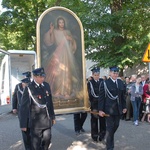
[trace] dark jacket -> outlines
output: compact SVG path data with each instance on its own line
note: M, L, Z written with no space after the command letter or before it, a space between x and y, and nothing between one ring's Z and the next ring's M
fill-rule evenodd
M99 92L100 84L102 83L103 79L100 78L97 82L93 79L91 80L87 83L88 89L89 100L91 105L91 110L96 109L98 110L98 102Z
M121 115L123 110L124 109L126 108L125 93L124 84L122 80L118 79L117 80L118 85L117 83L117 85L113 82L111 78L108 79L101 84L99 95L99 101L98 105L99 111L103 111L107 114L114 115ZM110 97L105 90L104 86L104 82L105 82L107 87L109 91L114 97L118 95L118 101L117 99L113 100Z
M13 109L17 109L19 112L20 108L21 101L23 90L22 83L20 83L16 85L15 88L12 100L12 107Z
M43 84L45 85L40 88L33 80L25 89L22 98L22 100L20 114L21 118L20 125L21 128L26 128L28 125L28 114L29 116L29 121L30 119L29 126L30 128L43 129L50 128L52 124L51 124L53 119L55 119L55 117L53 105L51 92L49 84L45 82ZM31 92L33 97L36 102L41 105L46 105L46 107L44 108L40 108L33 100L29 93L30 90Z

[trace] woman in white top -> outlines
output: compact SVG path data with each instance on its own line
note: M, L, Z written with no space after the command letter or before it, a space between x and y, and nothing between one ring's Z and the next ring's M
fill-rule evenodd
M137 77L136 82L132 84L134 85L131 86L130 95L131 93L131 101L133 109L133 115L134 125L138 126L136 125L138 125L139 113L141 102L142 101L143 89L142 84L139 82L141 82L141 78L139 77Z

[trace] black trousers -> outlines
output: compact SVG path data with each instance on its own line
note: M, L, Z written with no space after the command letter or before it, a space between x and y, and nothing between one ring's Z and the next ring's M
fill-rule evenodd
M83 125L87 117L87 113L81 113L83 112L79 113L75 113L74 116L74 127L75 131L80 131L83 127Z
M25 150L31 150L31 141L30 128L27 128L27 131L22 131L23 142L25 147Z
M126 97L126 104L127 110L126 115L125 115L127 120L132 118L133 114L132 116L133 109L132 111L132 106L130 98L132 96L128 95Z
M22 136L25 149L26 150L31 150L31 137L30 128L27 128L27 131L22 131ZM18 108L18 117L20 123L20 112ZM29 121L29 120L28 119L28 121Z
M114 135L116 131L119 126L120 119L120 115L111 115L108 117L106 117L106 144L107 150L113 150L114 148Z
M32 129L31 132L31 142L32 150L48 150L48 148L51 142L51 128L47 128L49 129Z
M104 138L106 131L106 125L105 118L103 117L99 117L101 116L91 114L91 122L90 120L91 124L91 136L93 140L97 140L98 137L102 139Z

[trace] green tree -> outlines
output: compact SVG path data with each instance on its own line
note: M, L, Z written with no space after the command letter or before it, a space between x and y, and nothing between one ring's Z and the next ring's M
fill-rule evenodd
M132 67L135 63L141 63L141 59L146 48L150 40L150 25L149 27L150 20L148 19L150 16L150 2L147 0L131 0L127 1L119 0L101 0L100 2L98 1L94 1L92 6L94 7L93 11L86 15L93 18L88 26L87 41L87 58L91 59L97 62L99 66L106 67L117 65L122 69L126 66Z
M36 23L40 15L48 6L48 0L30 0L26 1L20 0L21 1L15 0L3 0L2 4L4 8L7 8L7 11L3 12L0 17L0 25L3 30L2 31L3 35L5 35L2 39L5 49L28 49L26 50L34 49L35 51L36 39ZM54 6L54 0L53 1L51 0L51 1Z
M1 42L0 44L3 49L25 49L29 50L33 49L36 50L36 24L39 17L45 10L53 6L61 6L68 7L75 10L75 12L78 12L81 7L81 11L83 7L82 4L83 2L79 0L72 1L60 0L30 0L26 1L20 0L3 0L2 4L4 8L7 8L7 11L3 12L0 16L0 26L2 30L0 31L1 37L0 36Z
M53 6L62 6L68 8L77 14L83 24L84 29L85 41L85 51L87 59L91 59L96 62L97 62L100 67L107 67L117 65L122 69L126 66L132 67L135 63L141 63L141 59L146 48L150 40L150 19L150 7L149 9L150 4L149 0L69 0L30 0L26 1L20 0L3 0L3 7L7 8L7 11L2 13L0 16L0 28L1 26L0 35L0 44L3 49L32 49L36 50L36 23L38 19L42 12L49 8Z

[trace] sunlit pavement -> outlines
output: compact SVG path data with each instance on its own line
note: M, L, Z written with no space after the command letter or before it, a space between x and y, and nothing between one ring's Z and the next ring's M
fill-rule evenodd
M74 115L64 115L60 116L57 116L56 122L57 121L56 125L52 128L53 132L52 145L51 150L86 150L94 150L100 148L100 149L105 148L105 145L102 143L97 143L92 141L90 135L90 115L88 115L87 119L84 125L85 133L82 133L79 135L77 137L74 131L73 116ZM59 135L61 136L56 136ZM60 147L57 146L59 145ZM56 143L58 144L55 144ZM64 144L61 144L62 143Z
M89 114L86 121L84 125L84 128L86 132L81 134L77 137L74 131L73 116L74 115L65 115L57 116L56 119L56 123L52 128L52 144L50 150L104 150L105 148L105 142L99 142L97 143L92 141L90 135L90 114ZM115 149L113 150L149 150L150 148L150 124L146 122L142 123L141 121L138 126L134 126L132 121L127 121L121 120L119 129L117 131L115 135ZM13 115L11 113L4 115L0 116L0 150L24 150L23 144L22 143L22 139L17 116Z
M53 128L53 132L52 145L51 150L101 150L105 149L105 142L99 142L97 143L92 141L90 135L90 115L88 115L88 117L85 123L84 128L86 132L78 136L75 135L74 130L73 119L73 115L63 115L65 116L61 116L57 117L57 123ZM121 120L120 125L115 135L115 149L113 150L149 150L150 148L150 144L149 140L150 138L150 124L146 122L142 123L141 121L138 126L134 126L132 121L127 121Z

